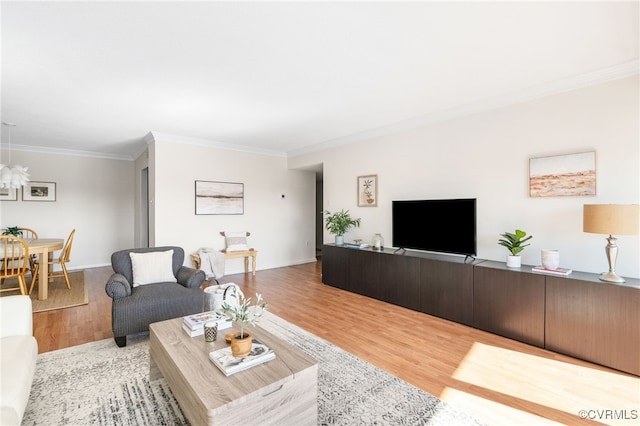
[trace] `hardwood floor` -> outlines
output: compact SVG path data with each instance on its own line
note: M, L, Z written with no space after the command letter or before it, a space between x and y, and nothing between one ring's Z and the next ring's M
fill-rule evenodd
M637 424L640 417L640 378L595 365L461 325L321 284L321 262L256 272L256 277L246 274L225 276L220 282L233 282L240 285L246 295L260 292L269 304L271 312L319 336L377 366L491 424L499 425L546 424ZM104 285L111 272L111 267L85 270L85 280L89 293L89 305L34 314L34 334L38 340L40 353L111 337L111 299L105 294ZM590 420L580 419L581 409L585 411Z

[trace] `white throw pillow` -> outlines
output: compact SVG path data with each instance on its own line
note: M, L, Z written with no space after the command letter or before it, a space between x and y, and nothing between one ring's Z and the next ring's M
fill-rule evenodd
M238 251L245 251L249 249L248 244L247 246L246 232L225 232L226 241L227 249L226 247L227 252Z
M137 253L131 252L130 256L132 264L133 282L133 287L147 284L163 282L177 282L172 270L173 250L159 252Z

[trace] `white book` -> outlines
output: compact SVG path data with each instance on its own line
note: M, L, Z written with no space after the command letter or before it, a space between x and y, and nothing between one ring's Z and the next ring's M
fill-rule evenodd
M572 269L565 268L549 269L545 268L541 266L535 266L537 267L532 267L532 271L534 272L551 274L564 276L568 275L572 273Z
M182 326L183 331L185 331L185 333L191 337L199 336L204 334L204 327L202 327L198 329L191 330L187 325L183 323Z
M221 321L225 321L228 317L224 314L220 312L216 311L209 311L183 317L183 322L190 330L202 329L205 323L214 320L218 322L219 329Z
M275 359L276 355L272 350L255 338L253 338L252 348L250 354L244 357L233 357L230 346L211 352L209 355L210 360L227 376L231 375L238 372L266 362Z
M352 248L358 248L363 249L361 248L366 248L370 247L370 245L365 243L358 244L354 243L347 243L343 244L347 247Z
M183 323L182 328L185 332L185 333L191 337L199 336L204 334L204 326L199 327L194 329L190 329L187 324ZM231 328L232 322L224 320L217 320L218 327L218 331L226 329Z

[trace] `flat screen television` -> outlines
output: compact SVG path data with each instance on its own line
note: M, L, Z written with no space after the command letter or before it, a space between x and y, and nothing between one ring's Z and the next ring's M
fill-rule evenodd
M392 201L392 247L471 256L475 256L477 251L476 236L476 199L436 199L432 200L418 200Z

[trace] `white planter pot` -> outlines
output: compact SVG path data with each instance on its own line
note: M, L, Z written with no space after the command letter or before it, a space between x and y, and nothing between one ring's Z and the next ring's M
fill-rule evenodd
M558 268L560 263L559 256L559 250L545 249L541 251L541 263L544 268L553 270Z
M521 256L517 255L508 255L507 258L507 264L506 262L507 267L514 268L520 268L521 266Z
M335 238L335 244L336 246L340 246L344 245L344 236L340 236L336 235Z

